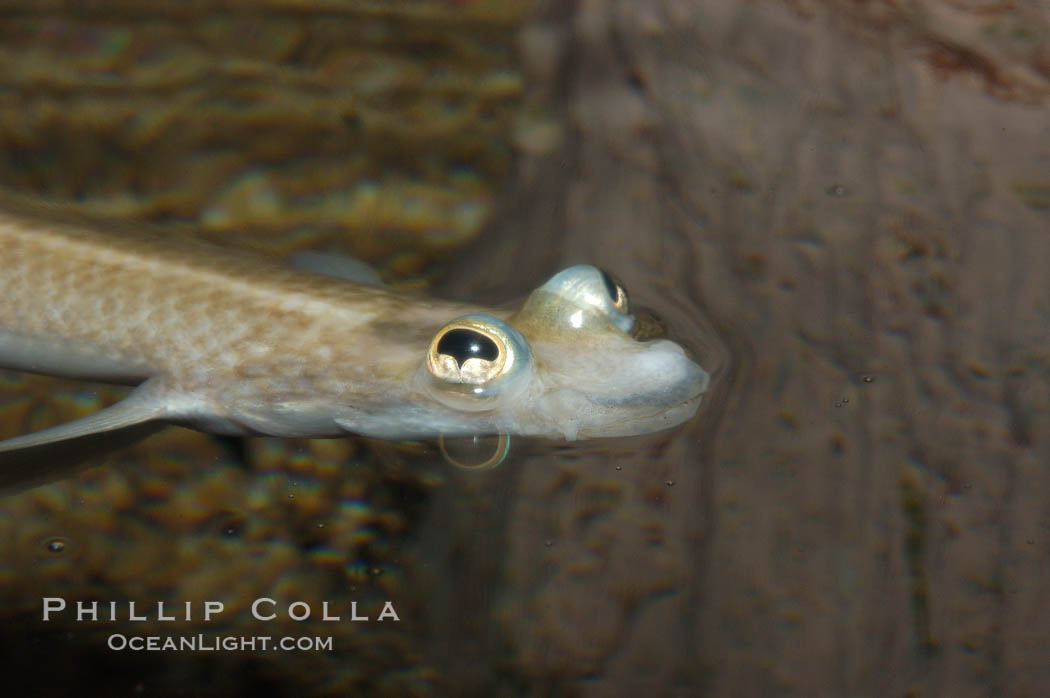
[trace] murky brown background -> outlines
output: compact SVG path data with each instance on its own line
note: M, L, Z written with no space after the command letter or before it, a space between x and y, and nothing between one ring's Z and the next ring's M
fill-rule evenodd
M507 253L525 234L544 265L587 258L620 270L636 296L663 300L678 317L706 313L728 347L730 362L709 414L625 475L619 505L603 520L574 521L561 506L585 507L602 465L524 470L511 517L508 614L528 675L582 695L885 696L1043 695L1049 686L1048 663L1047 355L1050 241L1050 9L1044 4L582 2L549 29L566 34L564 71L539 82L563 96L573 138L557 161L525 161L506 229L515 231L489 248ZM539 555L550 567L535 569L544 524L554 520L562 555ZM703 328L685 321L685 335Z
M474 244L442 256L441 274L424 272L447 295L503 301L524 293L565 264L586 260L614 269L639 303L655 308L716 374L714 389L695 422L667 435L558 448L525 443L504 468L480 476L447 471L402 450L364 458L359 448L286 453L281 445L256 446L254 472L238 471L219 451L209 493L221 500L254 485L253 496L232 506L254 535L256 594L275 588L266 569L299 570L291 595L340 593L354 576L346 561L366 548L324 541L340 562L329 585L316 583L305 537L274 534L285 520L343 522L343 536L361 535L347 517L370 517L389 544L366 549L388 569L375 594L395 594L412 617L393 639L383 630L345 640L359 654L267 660L164 657L145 667L121 656L102 655L149 691L206 695L263 689L361 695L1041 696L1048 690L1050 520L1047 463L1050 302L1050 10L1044 3L628 2L541 3L532 19L509 22L523 80L513 99L525 121L508 118L504 139L518 150L515 167L486 184L486 222ZM179 530L175 508L155 526L198 550L202 579L221 584L207 560L248 560L242 536L208 552L199 529ZM5 598L50 577L23 554L4 568ZM293 481L314 482L313 509L277 510L257 503L280 499ZM27 528L13 512L36 511L35 526L65 509L37 492L34 507L6 505L5 531ZM98 490L100 509L122 493L124 517L144 511L128 490ZM166 472L201 487L199 459ZM21 620L30 644L55 647L28 615ZM441 7L446 13L486 3L403 3L400 8ZM369 12L372 4L326 4L324 13ZM125 598L141 570L104 591ZM337 463L355 458L351 494ZM270 2L262 6L283 19L300 11ZM430 28L457 35L456 23L446 16ZM91 654L96 636L67 652ZM396 279L399 267L379 254L385 272ZM176 566L163 579L187 580Z

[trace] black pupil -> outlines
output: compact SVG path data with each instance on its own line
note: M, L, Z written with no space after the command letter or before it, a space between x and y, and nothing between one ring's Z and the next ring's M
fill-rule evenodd
M618 300L619 296L618 287L607 272L603 269L599 269L600 274L610 298L615 302Z
M439 341L437 347L437 353L452 356L461 368L466 359L479 358L491 361L499 357L498 347L492 340L483 334L474 330L459 328L446 332Z

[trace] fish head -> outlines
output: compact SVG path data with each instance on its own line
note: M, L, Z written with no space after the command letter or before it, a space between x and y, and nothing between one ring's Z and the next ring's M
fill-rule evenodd
M672 427L694 416L709 382L709 376L677 343L664 339L640 340L632 335L637 323L624 287L603 270L588 265L576 265L558 273L531 294L519 311L504 318L486 313L472 313L455 318L435 333L416 379L421 390L431 400L460 415L460 428L448 423L444 433L476 433L487 430L522 435L576 439L637 435Z

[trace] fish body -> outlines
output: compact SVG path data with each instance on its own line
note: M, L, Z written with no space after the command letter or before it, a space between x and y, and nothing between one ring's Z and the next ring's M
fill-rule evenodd
M625 292L602 271L588 266L570 267L536 291L517 312L427 298L299 270L209 245L167 240L125 223L105 224L57 215L44 207L0 200L0 367L138 386L124 401L74 422L0 442L0 453L151 422L176 423L219 434L330 437L352 432L383 438L500 433L570 439L637 434L673 426L695 413L709 376L670 340L639 342L632 338ZM616 294L622 293L623 308L615 308Z

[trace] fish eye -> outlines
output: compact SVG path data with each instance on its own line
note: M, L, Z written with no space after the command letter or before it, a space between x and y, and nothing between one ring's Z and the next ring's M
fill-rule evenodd
M608 271L589 265L576 265L563 270L552 277L531 296L522 311L525 316L556 318L555 324L567 329L579 329L585 327L596 327L610 322L626 334L630 334L635 323L627 293L623 286Z
M610 299L615 310L625 315L630 315L631 311L629 299L625 288L610 273L603 269L597 268Z
M437 355L445 354L454 358L461 369L466 361L472 358L478 358L490 362L494 361L500 357L500 348L494 340L485 334L476 330L467 328L453 328L442 334L436 346Z
M497 318L483 314L461 316L449 323L436 333L427 352L426 367L437 397L464 409L482 409L488 406L492 398L501 394L531 367L531 354L524 338L516 330Z

